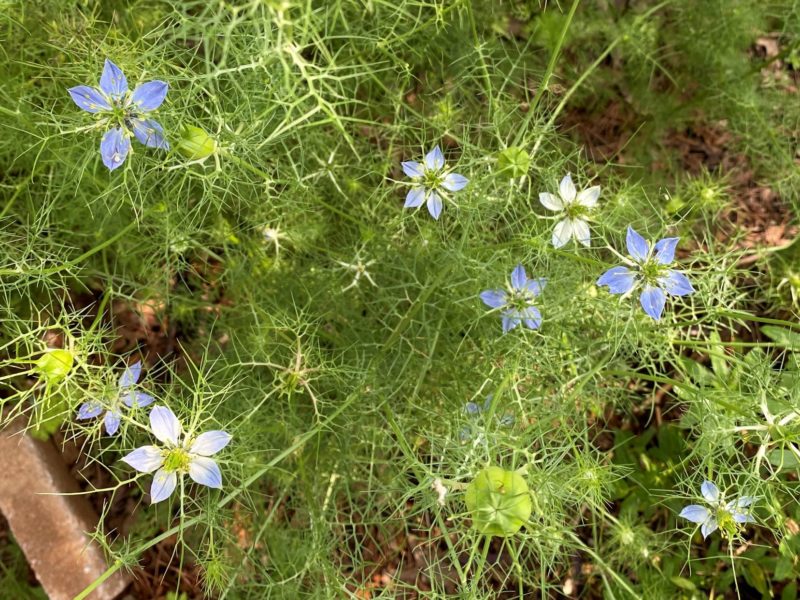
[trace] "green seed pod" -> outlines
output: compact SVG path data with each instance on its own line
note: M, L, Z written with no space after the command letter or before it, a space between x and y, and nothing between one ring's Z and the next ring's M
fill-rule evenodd
M74 362L74 356L70 351L62 349L48 349L35 363L36 369L48 382L53 383L57 382L64 378L70 371Z
M480 472L467 487L465 497L467 507L472 517L474 528L484 535L508 537L516 533L529 518L532 511L532 500L527 484L520 474L497 467L488 467Z
M531 165L531 158L528 152L519 147L509 147L499 153L498 160L498 167L500 171L512 177L520 177L527 174Z
M183 128L182 135L176 148L182 155L191 160L201 160L207 158L216 152L217 148L217 142L204 129L186 124Z

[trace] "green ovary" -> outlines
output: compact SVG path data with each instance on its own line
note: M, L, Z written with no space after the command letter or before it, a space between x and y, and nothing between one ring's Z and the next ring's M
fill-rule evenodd
M175 448L168 451L162 468L169 472L184 472L188 471L190 462L190 457L188 452L182 448Z

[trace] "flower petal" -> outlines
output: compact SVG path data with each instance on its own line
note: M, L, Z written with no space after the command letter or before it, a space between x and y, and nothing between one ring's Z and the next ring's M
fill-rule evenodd
M577 192L570 173L567 173L565 177L561 181L559 185L559 193L565 205L571 204L575 200Z
M455 173L449 173L444 179L441 185L445 190L452 192L456 192L461 190L468 184L469 180L465 176Z
M658 279L659 282L665 291L669 294L675 296L683 296L691 294L695 291L687 277L683 274L674 270L670 270L667 275Z
M222 489L222 482L221 473L216 462L212 459L200 456L192 457L189 467L189 475L195 482L213 488Z
M588 223L583 219L575 218L577 219L572 219L572 229L573 235L578 242L587 247L590 247L590 236L591 238L590 229Z
M411 161L406 161L401 163L402 169L406 176L411 177L424 177L424 168L419 162Z
M214 430L202 434L197 437L189 448L190 453L202 456L211 456L215 454L225 447L232 439L231 435L224 431L218 430Z
M749 506L758 499L757 498L748 496L742 496L735 501L735 503L732 502L731 504L734 504L737 509L741 508L745 508Z
M616 266L606 271L597 281L597 285L604 286L608 286L610 294L626 294L632 290L636 281L636 273L625 266Z
M658 263L664 265L671 264L674 260L675 249L679 240L678 236L673 238L664 238L655 243L654 247L655 253L655 258Z
M434 171L442 169L445 164L444 156L439 146L438 145L425 156L425 165L426 169Z
M565 208L560 198L550 193L542 192L539 196L540 203L547 209L553 211L561 211Z
M113 100L121 98L128 90L127 80L121 69L106 57L102 74L100 80L100 87L103 92Z
M404 208L415 208L421 206L424 201L426 192L425 188L421 187L417 187L410 189L406 197Z
M548 279L544 278L540 278L536 279L528 279L524 287L535 296L538 296L542 291L546 285Z
M121 128L111 128L103 137L101 141L100 148L101 155L104 165L111 171L121 166L124 162L130 150L130 140Z
M529 329L537 329L541 326L542 320L542 316L538 308L534 306L529 306L524 309L520 313L524 323Z
M710 516L707 521L704 522L701 527L701 531L704 538L705 539L712 533L718 529L718 525L717 520L714 516Z
M137 391L128 392L122 395L121 399L124 404L130 408L144 408L153 402L154 398L148 394L137 390Z
M98 89L88 86L83 85L68 89L68 92L77 106L87 112L95 114L99 112L113 110L105 95Z
M155 406L150 413L150 417L151 431L156 438L163 443L172 446L177 446L179 437L181 432L181 425L174 413L167 407L163 406Z
M560 248L567 244L574 234L573 229L573 221L569 218L565 218L557 223L554 229L552 237L552 243L555 248Z
M139 119L133 118L128 120L134 134L139 142L148 147L169 150L169 144L164 136L163 128L159 122L153 119Z
M593 186L578 193L576 200L578 204L587 208L594 208L597 204L601 190L600 186Z
M507 296L505 291L501 290L486 290L480 293L480 298L483 302L485 304L491 308L495 309L500 308L506 305L506 300Z
M701 493L704 498L710 503L717 503L719 500L719 489L713 482L706 480L701 485Z
M684 518L694 523L704 523L709 518L711 514L708 508L700 505L688 505L681 510L679 516Z
M746 523L752 523L756 521L754 517L751 515L738 510L735 510L730 513L734 521L741 524Z
M139 84L133 92L131 98L131 104L141 112L148 112L157 109L165 100L168 90L168 85L165 81L155 80Z
M651 286L647 286L643 291L640 297L640 303L645 312L652 318L655 320L659 320L665 306L666 296L664 292L661 288Z
M525 268L522 264L518 264L513 270L510 277L512 289L513 288L516 290L521 290L526 287L527 280L527 276Z
M164 461L164 457L161 450L155 446L150 445L143 446L134 450L121 459L121 460L129 465L136 470L145 473L149 473L161 467Z
M434 191L430 191L427 198L427 208L429 212L434 219L438 220L442 210L442 201L439 195Z
M151 505L160 502L168 498L173 492L177 484L177 476L175 472L167 472L163 469L159 469L155 474L152 481L150 493L151 499Z
M106 432L110 435L115 435L119 428L121 416L118 412L110 410L106 412L104 419L104 425Z
M82 404L79 408L77 414L77 418L81 420L93 418L98 416L103 412L103 407L101 403L97 401L90 401Z
M503 313L501 321L504 334L512 330L518 326L521 322L521 320L516 312L517 311L507 311Z
M128 388L137 382L141 374L142 366L141 361L137 361L137 362L127 367L126 368L120 377L118 385L120 389Z
M649 246L647 241L637 232L630 226L628 225L626 239L627 247L629 255L639 262L642 262L646 260L649 252Z

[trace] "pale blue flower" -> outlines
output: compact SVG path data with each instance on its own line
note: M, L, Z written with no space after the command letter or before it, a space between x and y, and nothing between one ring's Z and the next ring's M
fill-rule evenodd
M462 175L450 172L445 167L444 155L438 145L426 155L423 163L411 161L402 162L402 168L405 174L412 178L412 186L407 194L404 208L417 208L425 202L429 212L434 219L438 219L441 213L443 205L443 198L446 198L448 192L456 192L461 190L468 184L468 179Z
M163 102L167 94L168 86L166 82L156 80L142 83L129 93L127 81L121 69L110 60L106 59L98 88L84 85L71 88L68 91L74 102L82 109L90 113L104 115L103 122L112 126L104 135L101 141L100 150L103 163L112 171L123 164L131 148L130 137L134 136L145 146L169 150L169 145L164 136L163 128L159 122L147 117L148 113L158 108Z
M536 329L540 327L542 319L539 309L534 305L534 301L546 285L546 279L528 279L525 269L521 264L515 267L511 274L510 285L507 290L486 290L480 293L481 300L490 308L501 310L503 334L517 327L521 322L531 329Z
M203 433L196 437L184 436L182 440L182 427L176 416L168 407L156 406L150 412L150 427L152 434L164 445L160 446L149 445L137 448L121 459L139 472L149 473L155 471L150 491L151 503L157 503L169 497L177 486L178 476L182 477L186 474L197 483L216 489L222 489L222 476L217 463L209 457L223 449L233 437L224 431L216 430Z
M555 248L563 247L573 238L586 247L590 246L590 228L586 217L596 207L601 190L600 186L594 186L578 192L569 173L560 182L558 195L545 192L539 194L540 203L549 210L561 213L563 217L556 225L552 237L552 243Z
M749 513L742 510L748 507L755 501L754 497L744 496L726 503L722 499L718 488L712 481L704 481L701 487L701 494L710 507L699 505L689 505L683 508L679 516L697 524L701 524L701 532L704 539L721 527L723 532L729 534L733 533L738 525L756 521Z
M674 261L675 251L679 238L663 238L652 246L629 225L627 232L626 240L628 252L633 261L627 261L632 268L618 265L606 271L597 281L598 285L608 286L610 293L628 295L639 285L643 286L639 301L645 312L655 320L660 319L665 305L667 295L676 296L686 296L695 291L688 279L683 273L669 268Z
M132 389L140 377L142 368L141 361L137 362L126 368L120 377L117 385L110 396L101 401L97 400L83 403L78 409L77 418L82 420L98 417L105 409L104 424L107 433L112 436L118 431L121 419L121 412L123 404L129 408L140 407L145 407L153 402L153 397L141 391Z

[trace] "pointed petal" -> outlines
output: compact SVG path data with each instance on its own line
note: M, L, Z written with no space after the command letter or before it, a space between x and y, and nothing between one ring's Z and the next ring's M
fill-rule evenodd
M155 406L150 413L150 418L151 430L154 436L161 442L170 446L177 446L179 437L181 432L181 425L174 413L167 407L163 406Z
M643 291L640 297L640 303L645 312L652 318L655 320L659 320L664 309L666 298L664 291L660 288L648 286Z
M709 518L711 514L708 508L700 505L689 505L684 507L679 516L697 524L704 523Z
M442 186L445 190L452 192L456 192L461 190L468 184L469 180L462 175L455 173L449 173L444 179Z
M601 190L600 186L593 186L580 192L579 192L576 199L577 203L587 208L594 208L597 204Z
M500 308L506 305L506 299L507 297L505 292L501 290L486 290L480 293L480 297L484 304L494 309Z
M177 484L177 476L175 472L167 472L163 469L159 469L155 474L152 481L150 493L151 497L151 505L160 502L168 498L173 492Z
M426 189L422 187L415 187L410 190L407 194L405 203L403 208L415 208L421 206L424 201Z
M144 408L153 402L154 398L148 394L140 391L133 391L123 394L121 397L123 403L130 408Z
M547 209L553 211L561 211L565 208L560 198L550 193L542 192L539 196L540 203Z
M531 292L534 296L538 296L544 288L546 286L547 280L546 278L539 278L537 279L528 279L525 285L526 289Z
M716 517L710 516L708 520L702 524L701 529L702 534L705 539L711 534L718 529L718 525Z
M588 223L582 219L572 219L572 229L573 235L578 242L587 247L590 247L590 229Z
M513 270L510 277L512 289L519 290L525 288L527 281L527 276L525 268L522 264L518 264Z
M717 503L719 500L719 490L717 486L712 482L707 480L702 483L701 488L701 493L704 498L710 503Z
M127 92L128 88L127 81L125 76L120 68L110 60L106 58L103 71L100 80L100 89L109 97L115 100L121 98Z
M541 326L542 320L542 316L538 308L533 306L529 306L521 311L521 315L526 326L531 329L537 329Z
M131 118L129 122L134 134L139 142L148 147L169 150L169 145L164 136L163 127L155 119L141 119Z
M624 294L630 292L634 287L636 280L636 273L624 266L616 266L606 271L597 281L597 285L604 286L608 286L610 294Z
M110 435L115 435L119 428L121 416L118 412L114 411L107 411L104 418L104 425L106 432Z
M655 254L655 258L658 263L664 265L671 264L674 260L675 251L679 238L676 237L672 238L665 238L658 241L654 246Z
M568 173L561 181L559 185L559 193L565 205L570 204L576 199L576 189L571 177L571 174Z
M552 237L552 243L555 248L561 248L569 242L573 235L572 219L566 218L557 223L554 229Z
M628 226L626 238L627 247L629 255L639 262L642 262L646 260L649 252L649 246L647 241L637 232L630 226Z
M511 311L507 311L503 313L501 321L504 334L514 329L521 323L521 319L519 317L515 312Z
M67 91L77 106L87 112L95 114L99 112L113 110L106 96L98 89L88 86L83 85L71 88Z
M218 430L214 430L202 434L197 437L189 448L190 453L202 456L211 456L215 454L225 447L232 439L231 435L224 431Z
M742 496L736 500L734 505L737 509L741 508L745 508L749 506L754 502L755 502L757 498L748 496Z
M670 270L666 276L659 278L659 282L667 293L674 296L683 296L691 294L695 291L687 277L683 274L674 270Z
M93 418L98 416L103 412L103 407L101 403L97 401L90 401L82 404L79 408L77 414L77 418L81 420Z
M465 409L468 414L476 414L480 412L481 408L474 402L469 402L465 404Z
M427 208L429 212L434 219L438 220L442 210L442 201L439 195L436 192L432 191L428 194L427 203Z
M128 388L137 382L141 374L142 366L141 361L137 361L137 362L127 367L119 378L119 388L122 389Z
M134 450L121 459L121 460L129 465L136 470L145 473L149 473L161 467L163 463L164 458L161 450L155 446L150 445L143 446Z
M411 177L424 177L424 168L419 162L411 161L406 161L401 163L402 169L406 176Z
M755 518L751 515L738 510L735 510L730 513L735 522L742 524L747 523L751 523L755 522Z
M140 84L135 89L131 97L131 103L139 112L148 112L157 109L165 100L168 90L168 84L163 81L155 80Z
M429 152L425 157L425 165L426 169L434 171L442 169L445 164L444 156L438 144L434 149Z
M104 165L111 171L121 166L124 162L130 150L130 140L121 128L111 128L103 137L101 141L100 148L101 155Z
M213 488L222 489L222 480L220 471L216 462L212 459L200 456L192 457L189 467L189 475L195 482Z

